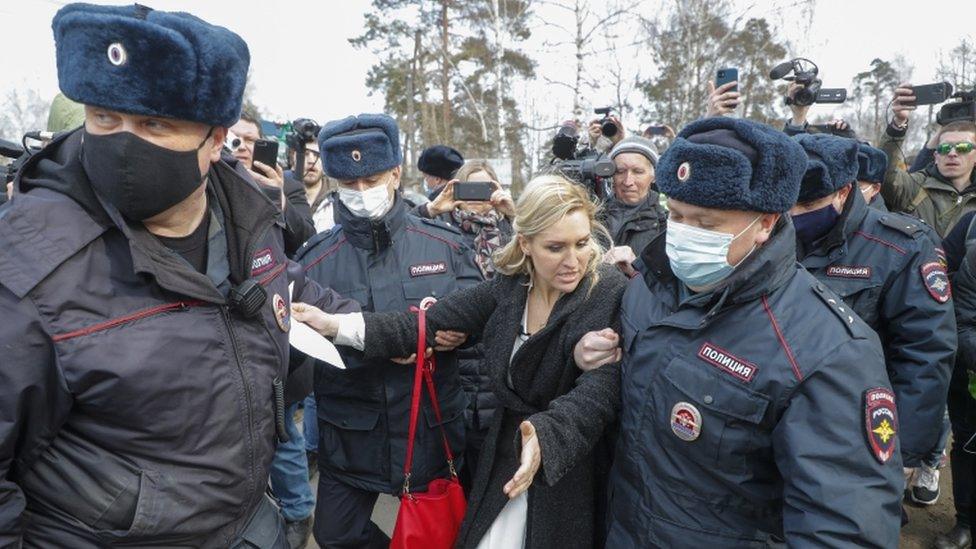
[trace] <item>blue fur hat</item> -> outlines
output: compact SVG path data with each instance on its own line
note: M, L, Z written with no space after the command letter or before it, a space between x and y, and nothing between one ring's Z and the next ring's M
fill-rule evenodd
M774 213L784 213L794 205L806 164L806 156L802 148L782 132L765 125L750 121L725 117L712 117L693 122L685 127L657 162L656 183L659 190L670 198L707 208Z
M322 129L318 136L320 153L324 170L329 177L341 180L351 180L376 174L393 168L401 164L402 158L399 142L399 129L394 119L384 114L363 114L329 122Z
M855 140L827 134L804 134L792 137L803 147L808 156L806 171L801 185L798 202L806 202L824 197L857 180L858 170L858 144Z
M883 183L885 173L887 169L888 160L887 153L864 142L858 143L858 171L857 180L873 183Z
M57 11L52 23L56 47L57 66L60 89L67 97L80 103L133 114L157 116L199 122L213 126L229 127L239 119L250 57L247 45L237 34L185 13L156 11L143 6L98 6L76 2Z

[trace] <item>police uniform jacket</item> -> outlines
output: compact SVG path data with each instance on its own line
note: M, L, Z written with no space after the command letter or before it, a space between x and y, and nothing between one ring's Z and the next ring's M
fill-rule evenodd
M819 280L840 296L880 337L892 386L895 392L901 424L900 439L905 467L916 467L937 443L939 432L933 425L939 425L944 414L946 395L957 343L956 328L950 289L942 252L936 248L934 231L918 220L902 214L881 212L867 206L859 192L852 192L834 229L807 251L797 248L801 263Z
M0 211L0 387L0 545L87 548L113 545L227 547L264 499L276 439L274 393L288 372L289 283L294 283L294 299L317 303L332 311L355 310L355 305L306 281L299 266L284 257L281 216L259 189L219 161L209 171L210 207L221 212L210 228L221 227L226 237L211 242L206 275L197 271L138 224L130 224L94 194L79 161L82 131L75 131L37 152L18 177L19 194ZM228 304L226 291L252 278L267 294L250 318Z
M664 235L651 243L638 262L643 276L632 278L622 301L623 368L621 430L611 477L611 510L607 547L765 547L769 533L784 538L789 547L896 547L898 543L901 491L904 483L897 445L897 420L878 336L831 291L795 262L795 232L785 217L769 239L718 288L707 294L691 294L672 273L664 250Z
M392 210L376 222L352 215L340 201L335 202L337 224L332 230L316 235L295 256L312 280L325 281L344 295L359 302L365 312L407 311L428 296L440 298L482 280L471 251L464 245L459 231L439 221L422 219L408 214L399 192ZM368 491L394 493L402 487L414 369L388 360L366 360L361 353L347 352L347 370L341 370L319 363L315 373L315 393L318 405L320 469L350 485ZM464 446L464 421L462 416L466 403L459 379L456 352L438 354L434 376L445 429L453 452L459 456ZM410 489L423 490L429 480L446 475L448 470L438 423L425 395L418 428Z

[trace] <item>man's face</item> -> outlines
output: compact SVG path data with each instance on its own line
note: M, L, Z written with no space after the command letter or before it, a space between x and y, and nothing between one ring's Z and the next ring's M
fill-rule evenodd
M303 181L306 186L313 186L321 182L323 175L323 170L317 141L308 141L305 146L304 170Z
M425 182L426 189L429 191L434 191L445 185L448 181L442 178L435 176L427 174L423 174L423 178Z
M634 205L639 203L647 197L650 187L654 180L655 176L654 168L649 159L639 153L621 153L613 159L616 169L613 178L613 187L616 198L625 204Z
M756 247L760 246L768 240L780 214L766 214L734 210L721 210L697 206L669 198L669 220L699 228L738 236L731 243L726 259L730 265L737 265ZM759 216L759 220L752 223Z
M158 146L175 151L197 151L198 162L201 174L205 174L209 169L210 164L220 161L220 152L227 132L226 128L214 127L209 139L201 145L211 128L207 124L159 117L128 114L92 106L85 106L85 130L94 135L108 135L123 132L130 132L138 137Z
M386 186L388 190L391 200L395 191L399 188L400 182L401 168L398 166L390 170L353 180L338 180L337 183L340 188L356 191L363 192L379 186Z
M969 177L976 165L976 150L961 154L953 148L946 154L941 154L937 151L935 155L935 162L938 170L946 179L955 179L961 177ZM946 132L940 136L939 144L954 144L962 142L976 143L976 134L968 132Z
M851 185L846 185L837 191L826 196L814 200L796 204L789 212L793 216L799 215L813 211L818 210L830 205L840 214L843 210L852 188Z
M232 151L233 156L243 163L247 169L252 169L254 144L260 137L258 126L254 123L246 120L241 119L230 128L230 131L236 135L241 139L241 145Z

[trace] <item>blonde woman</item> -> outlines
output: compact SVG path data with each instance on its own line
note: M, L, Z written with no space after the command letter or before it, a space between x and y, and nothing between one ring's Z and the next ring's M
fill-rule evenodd
M620 373L615 327L626 278L613 266L601 264L602 251L593 234L599 229L595 207L586 190L560 176L548 175L533 180L517 202L514 238L494 255L498 275L492 280L445 297L428 311L428 330L440 345L457 343L445 330L466 333L482 341L493 389L501 405L484 444L458 546L483 548L592 547L602 538L601 472L606 468L596 459L594 450L618 413ZM416 348L416 317L408 313L364 314L361 321L349 321L357 315L327 315L305 304L295 304L294 316L340 344L351 344L378 358L410 355Z

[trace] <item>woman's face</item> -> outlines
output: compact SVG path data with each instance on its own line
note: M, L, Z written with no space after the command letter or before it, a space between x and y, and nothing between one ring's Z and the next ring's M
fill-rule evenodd
M479 215L484 215L492 210L492 206L490 202L476 201L462 202L458 205L460 209L473 212ZM471 173L463 182L489 182L494 180L485 170L480 170Z
M587 266L594 252L591 247L591 223L585 211L578 210L568 214L544 231L531 237L518 236L520 246L532 263L534 274L534 285L556 289L563 293L569 293L575 290L585 274Z

